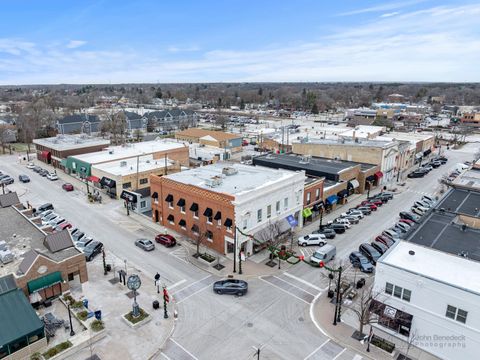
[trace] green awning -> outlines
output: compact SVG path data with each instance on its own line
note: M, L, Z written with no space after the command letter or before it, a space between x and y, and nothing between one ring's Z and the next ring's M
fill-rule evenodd
M66 167L67 165L67 159L62 159L60 162L61 166Z
M305 208L302 213L303 217L306 218L310 217L312 214L312 212L310 208Z
M35 292L49 287L59 283L63 282L63 280L60 272L57 271L31 281L27 283L28 289L30 294L34 293Z

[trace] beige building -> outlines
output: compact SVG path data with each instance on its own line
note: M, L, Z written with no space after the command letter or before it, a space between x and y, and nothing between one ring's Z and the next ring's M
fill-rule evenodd
M232 152L238 152L242 150L242 135L229 133L218 131L209 130L197 128L191 128L175 133L175 139L185 141L192 143L199 143L207 146L211 146L230 150Z

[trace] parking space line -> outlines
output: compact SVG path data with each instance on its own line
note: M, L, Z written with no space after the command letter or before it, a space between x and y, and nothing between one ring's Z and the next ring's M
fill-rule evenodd
M259 277L259 279L284 292L296 298L301 301L302 301L307 304L309 304L310 303L301 298L280 287L267 280L266 280L261 277Z
M322 289L311 283L303 279L286 272L283 274L291 278L296 280L297 281L309 286L318 291L323 291L327 289L327 288Z
M328 339L317 348L306 357L303 359L306 360L316 353L319 350L331 340L329 339Z
M272 276L275 278L279 280L284 282L285 283L295 287L296 288L309 294L313 296L315 296L315 294L313 294L310 292L304 289L297 286L292 283L285 280L276 276Z
M344 348L341 352L336 355L332 360L335 360L343 354L347 349L348 348Z

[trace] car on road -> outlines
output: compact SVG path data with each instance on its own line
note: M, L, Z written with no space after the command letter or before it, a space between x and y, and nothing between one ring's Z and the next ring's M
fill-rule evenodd
M103 244L101 242L97 241L93 241L87 245L84 249L84 253L86 258L86 261L90 261L93 260L96 255L100 254L103 248Z
M323 246L327 243L326 238L326 236L322 234L312 234L308 235L302 236L298 238L298 245L306 247L306 246L311 245L316 245Z
M35 164L33 162L29 162L26 166L27 168L33 170L35 168Z
M155 237L155 241L158 243L163 245L167 247L172 247L176 245L176 240L172 235L166 234L160 234Z
M135 245L146 251L151 251L155 249L155 245L151 240L147 239L138 239L135 241Z
M65 183L62 185L62 189L68 192L72 191L74 190L74 186L70 183Z
M75 241L75 246L80 250L83 252L86 246L92 242L94 240L90 237L83 237L82 239L76 242Z
M395 242L394 240L383 235L380 235L375 238L376 243L377 242L380 242L384 244L388 247L391 247Z
M213 291L218 294L230 294L240 296L242 296L246 294L248 290L248 284L246 281L237 279L227 279L225 280L216 281L213 285Z
M324 234L327 239L331 239L335 238L336 234L336 233L333 229L327 228L324 227L322 230L316 230L311 233L316 234Z
M407 175L408 178L421 178L425 176L425 172L420 171L416 170L412 172Z
M354 251L349 255L349 259L353 267L358 267L362 272L369 273L373 272L374 268L372 264L370 262L363 254L358 251Z
M46 175L47 179L51 180L49 181L54 181L58 180L58 177L56 173L51 172Z
M359 246L359 251L374 265L376 265L377 260L381 257L381 255L374 247L367 243L364 243Z
M14 179L12 177L8 176L5 177L1 179L1 183L3 183L5 185L9 185L14 183Z
M73 241L78 241L84 237L85 235L85 233L80 231L76 231L73 235L72 233L71 236Z
M19 181L23 183L27 183L30 182L30 178L26 175L19 175Z
M327 228L332 229L338 234L341 234L346 232L347 228L344 224L335 223L333 223L329 225L328 224Z
M422 165L422 167L420 167L428 171L429 172L433 170L433 167L427 163L427 164Z
M40 173L41 170L44 170L39 166L34 166L33 171L37 173Z
M373 241L371 244L372 247L376 249L379 253L383 255L388 249L388 246L380 242Z
M416 223L418 222L419 216L418 216L415 214L409 212L403 211L399 213L400 218L405 219L407 219Z
M357 207L356 210L360 211L365 215L370 215L372 211L369 207L363 206L359 206L361 207Z

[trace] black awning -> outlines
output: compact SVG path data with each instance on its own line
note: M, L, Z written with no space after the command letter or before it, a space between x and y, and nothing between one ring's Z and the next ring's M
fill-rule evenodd
M102 177L100 181L100 184L107 187L112 188L116 187L116 181L106 177Z
M233 223L231 219L229 218L227 218L224 223L224 226L228 227L232 227Z
M366 181L368 181L372 182L376 180L374 175L370 175L372 176L368 176L366 179Z
M182 207L185 206L185 199L182 198L181 197L177 203L177 207L178 206Z
M212 216L213 212L214 211L210 208L206 208L206 209L203 214L203 215L208 217Z
M321 201L320 202L314 205L313 208L314 211L318 211L324 207L324 203L325 202Z
M348 182L347 185L347 189L349 189L349 190L354 188L353 184L350 182Z
M215 220L220 220L222 217L222 215L220 211L217 211L214 217Z
M198 207L199 208L197 203L192 203L191 208L190 206L190 211L198 211Z
M125 190L123 190L121 194L120 198L132 203L137 203L137 195Z
M174 219L174 217L171 213L170 215L168 215L167 219L168 221L172 221L173 223Z
M423 154L424 156L428 156L431 152L431 150L429 149L427 150L425 150Z
M152 194L152 198L157 199L158 198L158 194L159 193L155 192Z
M337 195L339 198L343 198L347 196L348 196L348 190L345 189L340 191L337 194Z
M173 195L170 194L169 193L165 199L166 202L172 202L173 200Z
M179 222L180 227L181 226L185 226L186 225L186 221L183 219L182 218Z
M199 229L198 225L194 224L191 228L191 231L195 233L199 233Z

